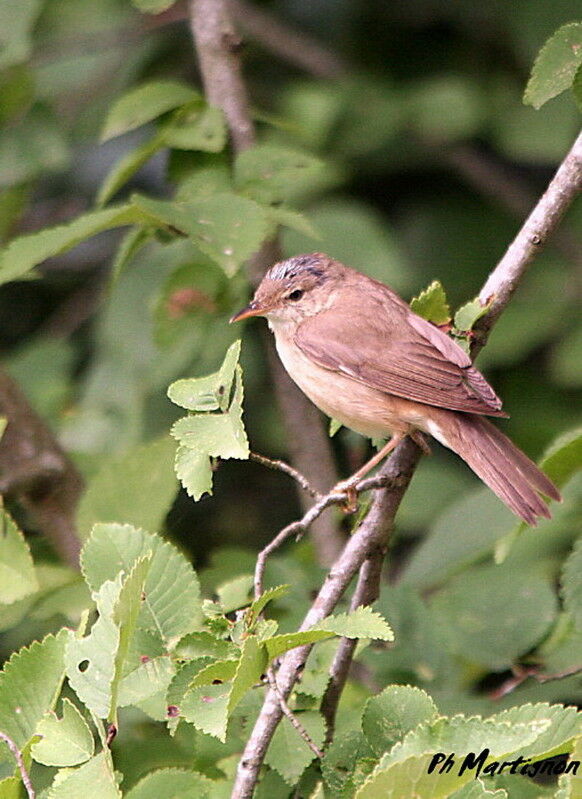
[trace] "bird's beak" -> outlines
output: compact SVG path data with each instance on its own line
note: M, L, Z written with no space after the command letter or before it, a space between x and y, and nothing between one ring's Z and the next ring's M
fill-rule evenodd
M263 315L264 309L261 307L253 300L245 307L236 313L230 318L229 322L232 323L237 322L250 317Z

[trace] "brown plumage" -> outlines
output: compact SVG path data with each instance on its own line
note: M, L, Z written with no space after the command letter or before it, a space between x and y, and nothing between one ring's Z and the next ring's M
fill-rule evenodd
M535 524L537 515L549 517L549 509L537 492L558 500L560 493L540 469L483 415L505 417L499 398L465 353L448 335L412 312L408 305L386 286L318 252L289 259L271 268L258 288L253 301L232 320L254 315L265 315L275 335L277 350L290 376L320 409L356 431L372 436L394 436L396 441L417 429L429 433L458 454L513 512L529 524Z

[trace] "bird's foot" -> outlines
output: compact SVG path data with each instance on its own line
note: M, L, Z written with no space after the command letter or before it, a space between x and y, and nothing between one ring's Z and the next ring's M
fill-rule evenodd
M356 487L358 481L351 478L337 483L332 490L332 493L337 494L345 494L346 500L339 506L344 513L348 514L352 514L356 512L358 508L358 494Z

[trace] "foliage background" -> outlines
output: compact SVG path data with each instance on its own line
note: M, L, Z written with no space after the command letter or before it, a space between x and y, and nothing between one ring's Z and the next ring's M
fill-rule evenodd
M520 100L536 52L555 29L579 16L579 4L565 0L450 4L439 0L383 3L343 0L315 3L283 0L260 5L319 41L331 53L337 74L316 78L264 49L251 35L245 42L245 71L262 142L303 150L317 157L304 181L282 179L275 196L303 209L320 238L286 228L281 238L285 255L320 249L390 284L408 300L438 277L454 307L473 298L565 153L579 128L579 110L568 93L535 111ZM207 596L226 580L252 570L253 552L300 511L289 479L249 462L227 461L216 471L214 495L195 504L183 491L173 502L172 448L158 443L144 461L136 448L165 434L180 412L164 396L172 379L214 371L239 331L228 328L227 319L246 299L249 290L241 273L229 280L211 260L192 267L181 242L149 241L112 281L111 269L122 234L110 230L45 263L35 277L0 286L0 345L4 364L81 469L89 487L78 517L83 534L100 512L101 521L129 521L160 529L192 556ZM401 639L388 658L385 646L368 649L361 657L364 684L352 683L346 701L391 682L412 682L428 689L443 712L491 712L501 706L487 697L530 652L552 672L569 668L580 659L580 634L572 632L556 591L560 565L580 529L582 482L574 477L553 520L523 534L503 566L492 566L493 544L514 528L512 518L461 462L435 444L432 458L423 460L401 509L388 571L398 582L378 603ZM180 4L157 16L145 16L124 0L4 2L0 25L12 32L0 57L2 96L0 143L0 233L5 238L64 222L91 208L110 167L152 136L151 125L99 144L99 134L111 104L120 94L146 79L176 79L200 86L191 38ZM540 255L478 360L511 414L503 429L535 459L556 436L579 424L582 390L581 263L579 237L581 205L569 212L561 235ZM5 659L17 646L75 619L86 598L80 585L67 582L41 534L16 504L10 508L28 534L36 561L44 563L44 589L68 587L67 603L59 597L56 614L41 602L24 615L12 604L0 610L0 654ZM288 450L273 397L257 323L244 333L245 420L253 450L284 457ZM189 171L226 165L225 153L161 150L137 172L116 199L135 191L166 198ZM274 562L269 581L292 583L295 590L279 611L286 630L298 623L322 574L305 542ZM146 717L130 717L118 745L119 766L131 784L138 776L132 752L151 743L161 763L190 761L178 741L164 743ZM506 703L540 700L580 702L579 677L555 683L522 686ZM345 474L364 458L366 442L345 430L332 441ZM145 493L151 502L141 518L118 517L128 496L135 497L136 514ZM200 745L194 765L204 771L217 756ZM183 290L194 283L197 290L182 307ZM421 596L440 586L429 604Z

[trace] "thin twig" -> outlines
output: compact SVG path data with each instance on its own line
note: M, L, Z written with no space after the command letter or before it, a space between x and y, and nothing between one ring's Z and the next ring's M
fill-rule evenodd
M261 550L257 557L254 579L255 600L263 593L263 579L268 557L293 535L299 540L312 524L329 506L345 504L346 498L346 492L336 492L332 491L322 497L306 512L302 518L287 525ZM388 477L381 474L361 481L354 487L354 492L358 495L369 490L386 487L389 483Z
M313 497L321 500L322 494L313 487L304 475L290 465L283 461L278 459L275 460L251 451L249 456L251 461L252 460L271 469L280 471L290 476L307 492Z
M15 759L21 775L21 778L27 792L29 799L35 799L36 795L35 791L33 787L21 753L14 741L7 735L0 731L0 740L4 741L10 750Z
M329 745L333 739L338 705L349 673L358 639L342 637L330 669L330 678L320 705L321 712L326 723L326 731L325 746ZM350 610L355 611L358 607L373 604L379 596L383 562L388 547L384 546L378 548L367 557L360 570L356 587L350 605Z
M305 728L301 723L297 717L289 707L284 696L280 692L278 687L274 669L270 666L267 670L267 677L271 688L278 697L279 705L282 712L287 718L315 755L319 759L323 758L323 752L317 746Z
M562 671L551 674L541 673L537 667L526 667L520 666L514 667L512 676L506 680L489 694L489 698L495 701L500 699L511 693L524 682L531 677L541 684L557 680L561 680L573 676L582 672L582 665L578 664Z

